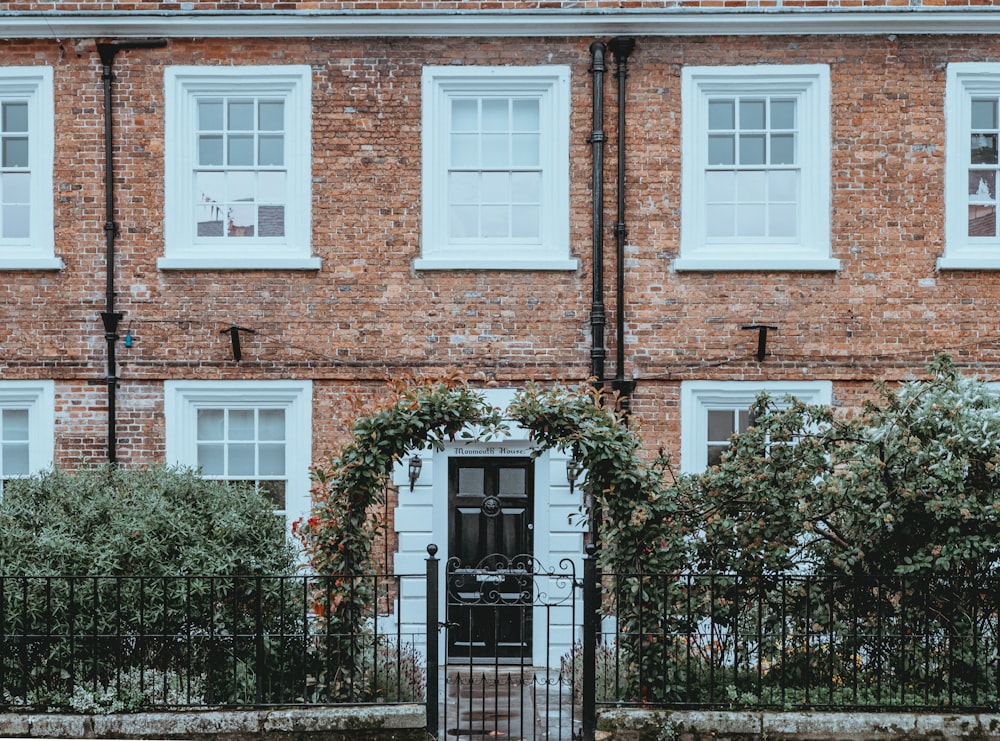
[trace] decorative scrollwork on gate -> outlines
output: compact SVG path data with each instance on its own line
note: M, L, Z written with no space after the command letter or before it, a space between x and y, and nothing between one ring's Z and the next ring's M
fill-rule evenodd
M553 606L570 604L580 583L576 576L576 563L570 559L561 559L558 569L546 567L531 554L508 556L501 554L491 554L474 565L464 564L454 556L447 561L447 597L450 604L493 606L499 605L522 606Z

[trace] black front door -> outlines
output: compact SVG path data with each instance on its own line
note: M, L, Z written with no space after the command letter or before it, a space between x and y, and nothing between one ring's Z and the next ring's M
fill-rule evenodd
M531 606L533 599L533 522L533 461L529 458L451 458L449 465L449 556L447 618L450 625L448 647L449 657L477 659L531 659Z

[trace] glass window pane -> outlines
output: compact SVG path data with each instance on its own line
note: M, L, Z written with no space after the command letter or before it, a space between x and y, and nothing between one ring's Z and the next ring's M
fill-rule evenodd
M482 158L483 166L491 168L504 167L509 167L510 159L509 148L509 136L505 134L490 134L482 136Z
M514 134L511 141L512 147L512 165L519 167L535 167L539 166L540 160L540 135L536 134Z
M15 476L22 476L30 473L29 454L29 445L26 443L4 443L2 452L3 458L3 464L2 471L4 478Z
M254 129L254 105L252 101L246 100L239 100L237 101L230 101L228 105L228 128L231 130L239 130L246 131Z
M720 446L710 445L708 448L707 462L709 466L718 465L721 461L722 454L725 450L727 446Z
M513 100L513 131L529 131L534 132L540 130L540 117L539 104L538 100Z
M458 239L471 238L478 236L478 208L475 206L452 206L449 210L450 237Z
M706 207L707 232L707 236L716 238L731 237L735 235L735 207L731 204L713 204Z
M204 475L211 476L219 476L225 474L224 460L224 445L220 444L197 444L197 464Z
M771 114L770 127L773 129L795 129L795 100L776 100L771 102Z
M749 205L737 205L737 235L741 237L761 237L766 234L765 223L765 211L760 205L754 204Z
M224 127L223 122L223 105L221 101L203 101L198 102L197 108L198 126L200 130L222 131Z
M498 471L498 482L499 494L504 495L517 495L526 493L526 473L525 469L519 468L500 468Z
M228 466L227 475L234 476L252 476L256 474L256 446L252 444L235 443L228 446Z
M511 174L511 189L514 202L521 203L539 203L541 196L541 173L535 172L516 172Z
M251 440L255 439L255 412L252 410L231 410L229 413L229 431L228 438L231 440Z
M767 179L768 174L764 171L743 171L736 173L737 187L737 200L744 203L748 202L759 201L765 199Z
M730 165L735 164L735 144L733 135L713 135L709 137L708 162L709 165Z
M508 203L510 200L510 174L506 172L488 172L482 174L482 189L481 202L486 203Z
M741 129L755 129L759 130L765 128L765 102L761 100L755 101L740 101L739 111L740 115L739 125Z
M484 469L480 468L467 468L463 467L458 469L458 491L462 494L485 494L485 486Z
M738 418L738 431L742 433L748 430L750 426L750 413L748 409L743 409L739 411Z
M536 206L522 205L512 207L512 215L511 236L516 238L529 239L539 238L540 234L540 208Z
M259 475L270 476L285 475L285 445L282 443L268 443L259 445L260 461L260 466Z
M972 170L969 175L969 193L971 202L991 202L995 200L996 194L996 171L990 170Z
M29 158L28 155L28 139L25 137L19 137L15 138L10 137L3 139L2 154L2 167L27 167Z
M706 194L708 202L730 202L735 199L736 173L729 171L724 172L714 171L710 171L706 173Z
M2 206L2 237L11 239L28 238L30 235L30 207L26 205Z
M996 206L969 206L968 236L973 237L992 237L996 236Z
M259 105L259 118L260 116L259 129L266 131L284 131L284 105L282 101L262 101Z
M479 128L478 125L478 100L456 99L452 101L451 130L454 132L477 132Z
M482 111L483 120L482 127L483 132L506 132L510 130L509 111L509 99L505 98L499 99L488 98L483 100Z
M282 409L264 409L259 412L259 440L279 441L285 439L285 411Z
M970 155L972 164L997 164L997 134L972 134L971 138Z
M6 133L13 132L28 132L28 105L24 102L11 102L3 104L2 111L2 131Z
M769 232L771 237L790 238L794 238L797 234L797 206L789 204L771 204L769 207Z
M482 227L482 236L486 238L504 238L509 236L509 211L507 206L485 206L481 209Z
M259 201L265 201L283 203L286 197L286 174L283 172L261 172L258 176Z
M479 166L479 155L478 151L479 141L479 136L472 134L453 134L451 137L451 166L455 168L473 168Z
M14 173L6 173L0 174L0 201L11 204L28 204L30 201L30 173L26 172L16 172Z
M771 149L770 164L785 164L790 165L795 164L795 136L790 134L773 135L771 137Z
M258 208L258 218L259 232L261 237L280 237L285 235L284 224L285 226L285 210L284 206L276 205L265 205Z
M5 441L27 441L29 438L29 428L28 423L29 415L27 409L5 409L2 414L2 439Z
M765 164L765 139L764 135L741 135L739 142L739 163L742 165L761 165Z
M254 163L254 157L253 136L230 136L228 142L228 164L231 166L252 166Z
M249 202L255 200L255 192L256 178L251 174L244 172L239 172L233 171L226 174L226 184L227 200L231 202Z
M480 174L472 172L452 172L449 176L449 201L452 203L478 203L480 198L479 191Z
M212 135L203 135L198 137L199 163L200 166L221 166L224 164L223 153L223 140L222 136Z
M269 481L261 481L257 482L257 486L258 492L269 499L274 505L277 510L285 510L286 495L285 497L286 487L286 482L282 480L271 480Z
M734 410L725 409L721 410L707 410L708 434L708 440L716 442L727 441L734 432Z
M266 135L268 136L260 136L258 143L259 149L258 164L262 166L282 166L284 163L283 151L284 137L280 136Z
M255 233L255 223L256 209L254 205L240 205L231 205L228 210L229 222L227 236L234 237L252 237Z
M220 441L224 439L224 410L220 409L200 409L197 413L197 439L200 441Z
M768 195L769 201L794 202L798 202L798 197L797 185L798 181L798 173L794 171L779 171L781 170L767 173Z
M710 101L708 105L709 125L709 130L733 130L735 127L735 107L733 101Z
M971 106L971 126L975 129L996 129L998 125L997 116L997 102L994 98L989 100L973 100Z

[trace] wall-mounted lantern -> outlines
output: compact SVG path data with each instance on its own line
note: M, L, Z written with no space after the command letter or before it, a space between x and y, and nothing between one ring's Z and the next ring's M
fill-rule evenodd
M409 489L412 493L414 490L415 484L419 477L422 467L422 461L419 455L415 455L411 457L408 466L408 473Z
M576 481L582 468L580 462L574 457L573 457L566 461L566 475L570 490L571 497L574 494Z

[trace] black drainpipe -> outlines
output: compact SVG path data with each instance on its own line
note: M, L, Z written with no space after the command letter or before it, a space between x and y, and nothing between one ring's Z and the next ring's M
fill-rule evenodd
M603 92L606 45L601 41L595 41L590 46L592 61L590 71L593 76L593 130L589 141L592 147L592 248L593 276L592 305L590 321L592 332L591 361L591 381L599 388L603 387L605 372L605 336L606 316L604 298L603 272L604 268L603 253L604 206L603 189L604 151L605 133L603 129Z
M616 289L617 298L616 313L616 376L612 386L619 395L619 402L623 412L627 417L630 407L630 397L636 385L634 379L625 379L625 287L624 283L625 271L625 244L627 233L625 218L625 179L626 145L625 141L627 61L635 46L634 38L617 37L610 40L608 46L615 57L618 88L617 161L617 218L614 229L617 249L616 256L617 278Z
M116 356L117 329L123 315L115 310L115 289L114 284L115 262L115 240L119 230L115 222L113 137L112 90L114 60L118 52L126 49L157 48L167 45L166 38L116 41L96 44L103 68L102 76L104 99L105 145L105 223L104 227L106 242L106 309L101 314L107 345L107 374L105 380L108 391L108 426L107 457L109 463L117 463L116 414L116 391L118 382Z

